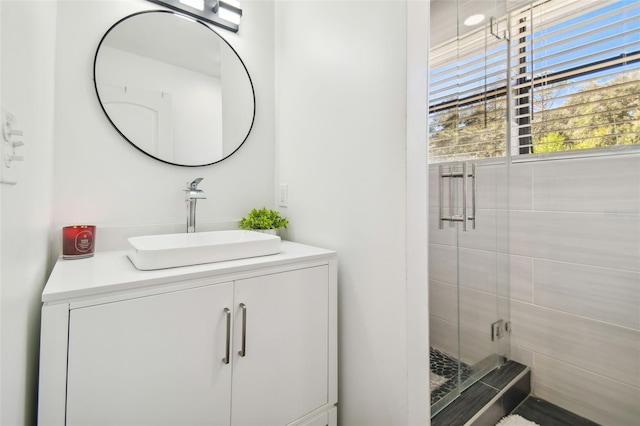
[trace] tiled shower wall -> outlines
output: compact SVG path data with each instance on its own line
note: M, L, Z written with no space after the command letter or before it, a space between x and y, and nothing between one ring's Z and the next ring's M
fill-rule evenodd
M532 366L535 394L604 425L637 425L640 412L640 155L615 156L513 164L511 172L510 250L511 258L511 316L513 324L512 343L513 357Z
M481 313L473 320L469 319L485 305L493 292L488 284L493 282L499 293L504 292L503 263L507 255L510 265L509 287L512 325L511 342L511 358L532 366L534 394L604 425L635 425L640 414L640 155L617 155L611 156L517 163L510 167L508 211L503 210L505 166L482 165L478 172L478 204L485 190L495 189L496 193L477 217L495 217L494 223L502 228L502 216L508 216L508 240L503 229L486 229L485 250L480 250L482 235L461 238L461 341L465 342L466 322L478 321L483 327L486 320ZM437 231L437 170L431 170L430 280L431 338L435 346L452 347L455 324L455 270L447 271L454 260L444 254L453 250L450 239ZM464 239L476 239L475 247L465 247ZM494 240L495 254L487 249L490 237ZM470 292L475 292L466 302L462 297Z

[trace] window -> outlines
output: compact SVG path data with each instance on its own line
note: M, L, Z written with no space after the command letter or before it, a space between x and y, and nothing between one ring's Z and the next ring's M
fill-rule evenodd
M512 16L512 68L518 150L513 153L526 154L596 148L640 143L640 24L640 3L632 0L587 2L554 0L540 3Z
M511 105L511 155L526 155L640 144L640 3L635 0L545 0L510 14L510 83L504 73L494 74L491 70L499 67L484 66L483 77L477 79L474 88L465 83L464 76L479 75L480 69L472 70L465 64L473 63L474 49L467 51L458 47L466 44L460 40L432 49L432 69L430 73L430 162L437 162L501 156L505 156L506 129L498 124L499 120L507 121L506 105ZM475 33L474 40L484 39L485 50L479 52L476 46L475 55L486 56L489 65L494 52L506 43L490 35ZM476 119L483 114L484 120Z
M505 42L494 37L486 28L450 42L431 50L430 62L431 66L429 88L430 101L429 116L429 130L430 136L429 147L430 162L474 159L501 156L505 155L507 105L506 101L507 59L507 46Z

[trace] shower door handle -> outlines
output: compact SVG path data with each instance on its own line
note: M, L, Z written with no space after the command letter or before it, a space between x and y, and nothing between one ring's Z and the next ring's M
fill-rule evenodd
M476 177L477 168L475 164L466 162L462 164L462 171L454 171L451 166L446 173L443 166L439 165L439 229L444 229L444 221L449 221L452 227L454 222L462 222L463 231L468 231L467 221L471 221L471 229L476 230L476 196L477 192ZM456 215L454 209L454 179L462 179L462 215ZM449 178L449 216L444 216L444 180ZM468 212L469 208L468 204L469 180L471 185L471 203L470 207L471 213L469 216Z
M471 211L471 216L467 219L470 219L472 223L472 229L475 230L476 228L476 195L477 191L476 178L476 164L471 163L471 173L469 176L472 180L471 184L472 186L471 190L472 192L471 198L472 196L471 204L472 202Z
M439 229L443 229L445 220L446 221L450 222L450 227L454 227L453 222L457 222L462 221L462 216L456 216L454 206L455 197L454 196L454 179L463 176L459 173L453 172L451 168L445 173L444 168L441 164L439 167ZM445 216L444 211L444 180L449 178L448 185L448 216Z
M444 196L443 191L444 193L444 170L442 165L438 165L439 177L438 187L439 191L439 230L444 228L443 222L444 224Z
M467 222L468 218L467 211L467 194L468 178L467 167L468 165L465 161L462 165L462 184L463 188L462 195L462 217L463 231L466 232L467 230Z
M467 220L471 221L472 229L476 230L476 191L477 187L476 182L476 164L471 163L471 172L468 171L469 167L468 163L463 163L463 170L462 174L463 184L463 231L467 231ZM469 178L471 178L471 215L467 215L467 197Z

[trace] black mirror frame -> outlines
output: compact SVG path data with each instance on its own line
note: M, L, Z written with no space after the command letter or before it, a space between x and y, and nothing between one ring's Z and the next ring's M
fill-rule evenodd
M117 132L128 142L139 151L156 160L168 164L183 167L200 167L209 166L220 162L230 157L242 147L251 133L255 122L256 110L256 103L255 90L252 79L244 62L238 53L227 41L227 40L206 24L192 17L186 16L176 12L164 10L148 10L131 14L119 20L110 27L102 37L99 43L94 57L93 70L93 77L94 87L99 104L106 117ZM219 37L236 55L243 67L246 73L251 87L251 91L253 99L253 112L250 126L245 137L242 141L232 152L220 159L211 163L192 165L180 164L167 161L150 154L139 147L122 133L113 121L107 112L100 98L96 76L96 69L98 54L104 40L115 27L122 22L135 16L148 13L166 13L185 18L202 25Z

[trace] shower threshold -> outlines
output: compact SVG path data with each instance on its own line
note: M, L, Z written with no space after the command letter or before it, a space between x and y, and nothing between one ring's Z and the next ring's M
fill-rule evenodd
M531 373L530 368L514 361L505 361L505 364L489 373L460 394L460 396L434 416L431 420L431 426L480 426L495 425L501 419L510 414L516 414L541 426L599 426L601 425L537 397L531 394Z
M434 416L431 420L431 426L451 426L494 425L503 417L509 414L529 396L531 389L531 377L530 368L514 361L508 360L500 367L487 374L465 390L455 399Z
M505 358L495 354L489 356L473 365L469 365L437 349L430 347L430 380L431 402L431 415L432 417L461 395L461 393L495 369L500 367L506 362Z

